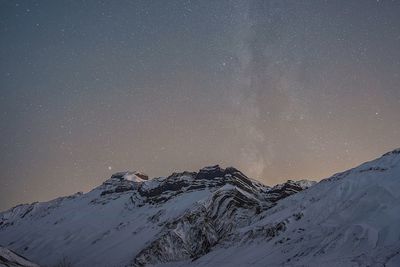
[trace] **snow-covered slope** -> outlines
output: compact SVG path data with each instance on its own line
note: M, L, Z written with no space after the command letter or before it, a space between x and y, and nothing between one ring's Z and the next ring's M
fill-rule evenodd
M149 179L144 175L136 173L118 173L87 194L77 194L44 203L21 205L0 214L0 245L8 247L40 264L53 265L65 257L75 266L391 266L400 266L400 150L394 150L377 159L345 172L337 174L314 185L307 181L290 181L273 187L269 187L250 179L234 168L223 169L218 166L207 167L197 172L175 173L168 177Z
M0 245L11 248L40 264L55 265L64 257L75 266L112 266L141 265L199 258L224 240L237 235L237 230L250 224L254 216L275 205L278 200L302 190L309 185L290 181L278 187L271 188L248 178L234 167L223 169L217 165L202 169L198 172L175 173L167 177L148 179L145 175L134 172L117 173L98 187L85 194L80 193L43 203L35 203L27 205L20 205L0 214Z
M330 178L326 179L306 190L278 202L276 206L257 215L250 226L243 229L241 237L237 243L228 245L216 247L211 252L194 262L190 266L262 266L400 266L400 148L388 153L376 160L368 162L348 171L334 175ZM188 262L165 266L187 266Z
M25 258L3 247L0 247L0 267L39 267L39 266L31 262Z

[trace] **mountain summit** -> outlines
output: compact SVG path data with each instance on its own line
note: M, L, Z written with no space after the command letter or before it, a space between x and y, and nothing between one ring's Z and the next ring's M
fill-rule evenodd
M125 172L117 173L93 190L85 194L80 193L46 202L20 205L0 214L0 245L11 249L37 263L52 266L65 257L75 266L287 266L400 266L400 150L394 150L375 160L325 179L318 183L307 181L291 181L270 187L249 178L233 167L223 168L217 165L203 168L196 172L174 173L167 177L149 179L146 175L136 172Z

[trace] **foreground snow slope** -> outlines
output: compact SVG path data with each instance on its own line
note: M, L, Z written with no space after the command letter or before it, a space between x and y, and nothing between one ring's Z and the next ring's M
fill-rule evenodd
M392 266L400 266L400 149L386 154L380 158L345 172L337 174L314 185L308 181L289 182L271 188L250 179L234 168L223 169L218 166L207 167L197 172L175 173L168 177L148 180L145 175L137 173L118 173L87 194L78 194L44 203L21 205L0 214L0 245L8 247L40 264L53 265L65 257L76 266Z

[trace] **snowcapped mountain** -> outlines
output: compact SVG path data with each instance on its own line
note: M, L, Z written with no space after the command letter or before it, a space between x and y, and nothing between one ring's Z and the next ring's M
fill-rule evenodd
M52 267L65 257L74 266L320 266L400 266L400 149L388 153L377 159L345 172L337 174L316 184L308 181L290 181L273 187L269 187L247 177L235 168L207 167L197 172L175 173L167 177L149 179L146 175L135 172L117 173L98 187L85 194L80 193L46 202L17 206L0 214L0 245L10 248L40 264Z
M47 202L16 206L0 215L0 244L18 251L40 264L53 265L65 257L75 266L112 266L141 265L199 258L224 240L239 238L238 231L243 227L250 225L253 217L274 206L278 200L307 188L310 184L290 181L286 183L272 188L250 179L234 168L223 169L217 166L203 168L198 172L175 173L167 177L157 178L149 180L145 175L134 172L117 173L98 187L85 194L79 193Z

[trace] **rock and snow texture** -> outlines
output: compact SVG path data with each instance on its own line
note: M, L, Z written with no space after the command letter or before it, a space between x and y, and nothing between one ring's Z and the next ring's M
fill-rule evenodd
M43 265L56 265L61 259L66 258L75 266L117 266L154 264L181 260L192 260L206 254L217 245L236 236L240 228L251 225L252 217L275 205L278 200L305 189L305 185L290 181L279 187L271 188L248 178L235 168L222 169L218 165L202 169L198 172L175 173L169 176L149 180L143 175L127 172L117 173L98 187L85 194L79 193L66 197L62 197L48 202L17 206L0 214L0 244L13 249Z
M48 202L20 205L0 214L0 245L10 248L40 264L53 266L64 257L75 266L390 266L400 266L400 150L395 150L375 160L348 171L337 174L316 184L305 181L290 181L273 187L269 187L250 179L234 168L207 167L197 172L175 173L168 177L149 179L144 174L127 172L118 173L90 192L56 199Z
M0 267L39 267L39 265L37 265L31 262L25 258L8 249L4 248L5 247L0 247Z

